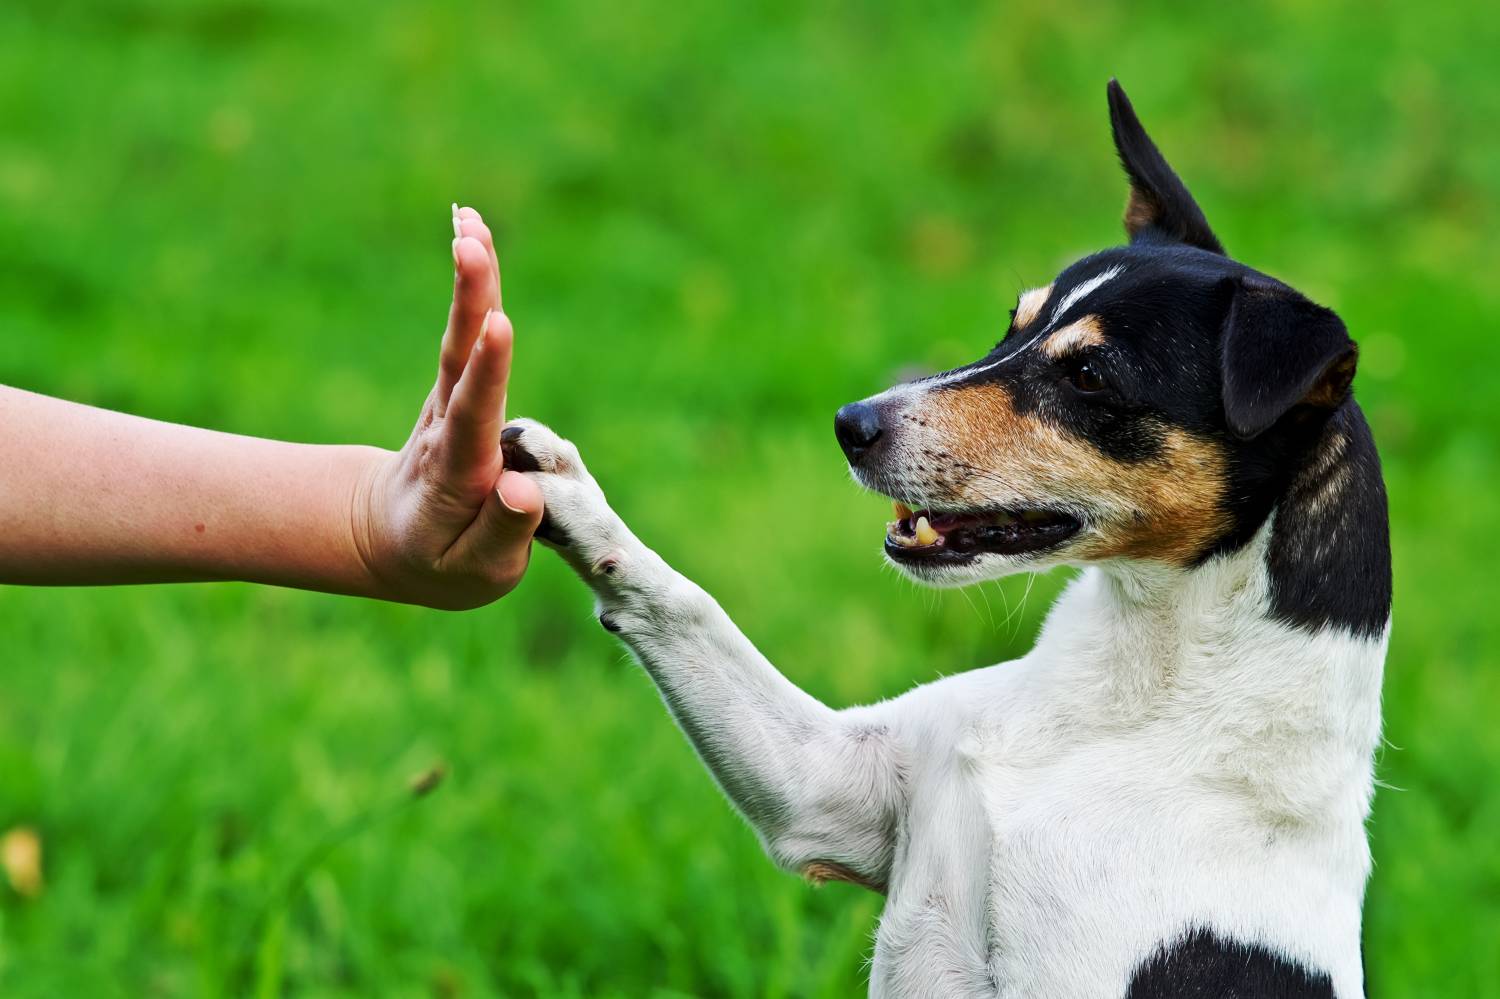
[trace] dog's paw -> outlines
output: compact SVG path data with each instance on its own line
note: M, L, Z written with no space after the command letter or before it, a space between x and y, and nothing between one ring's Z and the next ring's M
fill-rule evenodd
M544 425L529 419L516 419L507 424L500 437L505 467L528 474L540 487L544 502L544 515L535 537L560 549L573 551L582 558L612 542L618 520L610 509L602 492L584 465L576 447Z
M501 434L501 444L505 467L522 472L544 472L581 480L589 478L576 446L539 422L526 418L518 418L508 422Z

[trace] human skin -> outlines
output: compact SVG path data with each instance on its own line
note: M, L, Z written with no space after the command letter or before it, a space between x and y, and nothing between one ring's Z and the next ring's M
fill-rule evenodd
M499 271L490 231L477 211L465 207L454 211L454 295L442 341L437 375L407 443L398 453L370 446L312 445L268 440L140 418L0 386L0 584L69 585L241 580L454 609L479 607L509 592L525 571L543 500L533 481L504 469L499 445L514 332L502 309Z

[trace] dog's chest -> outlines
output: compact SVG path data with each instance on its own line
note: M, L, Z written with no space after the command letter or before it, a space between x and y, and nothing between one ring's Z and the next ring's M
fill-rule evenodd
M971 714L951 734L949 749L932 754L915 776L912 806L878 943L876 965L894 986L942 979L947 995L993 996L1122 994L1131 970L1158 940L1171 931L1170 919L1197 903L1190 897L1227 855L1246 857L1248 822L1227 803L1206 797L1147 728L1117 735L1079 730L1069 719L1034 710L1022 716ZM900 987L890 987L886 994L909 994Z
M1120 995L1138 959L1171 930L1174 914L1200 904L1190 899L1237 833L1229 828L1202 830L1214 807L1200 807L1201 794L1172 772L1172 764L1140 741L1123 740L1075 747L1049 760L1014 761L986 755L972 761L973 791L981 801L988 842L982 862L987 873L988 957L1000 997L1044 994L1064 987L1072 995ZM1067 977L1052 979L1054 968Z
M1088 940L1091 926L1107 916L1094 908L1120 909L1128 892L1120 866L1123 854L1135 854L1140 846L1119 831L1124 804L1100 779L1112 769L1078 748L1038 754L1034 736L1022 752L1009 751L1001 729L983 719L961 727L948 752L934 754L915 776L913 799L877 941L874 981L876 995L1012 996L1045 994L1063 981L1074 991L1097 969L1102 980L1127 963L1128 941L1119 941L1120 955L1113 960L1102 954L1099 940ZM1087 970L1065 957L1067 979L1044 981L1049 959L1069 952L1093 954Z
M1304 884L1314 912L1336 903L1345 887L1306 868L1328 870L1300 844L1277 834L1249 797L1233 784L1218 787L1180 738L1162 739L1148 727L1121 734L1037 730L1032 716L1018 732L989 720L968 721L955 732L950 751L934 755L922 769L879 934L875 964L877 993L1004 997L1046 995L1123 996L1134 971L1157 946L1198 922L1257 933L1288 922L1284 894L1266 885ZM936 981L944 983L935 993L918 986ZM1350 848L1363 848L1356 828Z

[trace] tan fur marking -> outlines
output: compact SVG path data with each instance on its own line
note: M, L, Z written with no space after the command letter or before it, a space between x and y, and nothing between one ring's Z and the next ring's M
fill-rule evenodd
M1124 215L1124 226L1128 235L1133 237L1140 231L1154 224L1159 214L1158 207L1155 202L1134 188L1132 188Z
M1311 389L1303 401L1308 404L1327 409L1332 409L1338 406L1346 396L1355 373L1356 363L1356 356L1352 353L1333 364Z
M885 886L872 881L836 861L811 861L803 867L801 873L806 880L815 886L820 886L829 881L843 881L855 884L875 892L883 894L886 890Z
M1160 455L1137 463L1109 459L1089 443L1031 415L1017 413L1009 392L991 383L935 393L927 420L949 455L961 464L954 476L953 500L977 506L1052 501L1106 512L1090 526L1074 553L1091 560L1119 557L1157 560L1186 565L1228 528L1228 516L1222 504L1227 478L1225 457L1220 446L1175 428L1164 428Z
M1105 338L1098 317L1090 315L1081 318L1049 335L1041 344L1041 350L1050 357L1057 358L1079 351L1090 346L1100 346L1104 344Z
M1014 315L1014 327L1019 330L1029 326L1038 316L1042 308L1050 297L1052 289L1052 284L1044 287L1032 289L1025 292L1020 296Z

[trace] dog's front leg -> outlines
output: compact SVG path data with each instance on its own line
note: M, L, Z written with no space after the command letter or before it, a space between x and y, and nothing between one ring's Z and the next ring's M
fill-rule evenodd
M542 489L547 511L538 537L559 551L597 596L600 623L625 641L657 683L668 708L726 793L757 830L769 854L783 866L816 879L842 878L882 891L889 875L895 825L904 800L902 752L883 706L835 712L792 684L762 656L707 593L671 568L632 534L610 507L573 446L533 420L511 423L503 434L507 467L528 471Z

